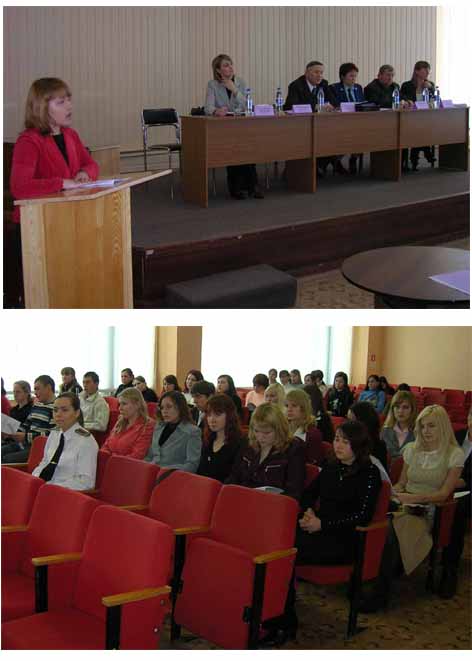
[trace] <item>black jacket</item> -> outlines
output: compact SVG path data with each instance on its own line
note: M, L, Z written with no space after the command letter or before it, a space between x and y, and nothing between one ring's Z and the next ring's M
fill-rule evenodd
M209 442L203 444L201 458L197 474L212 478L219 481L223 482L230 476L234 464L240 452L247 447L244 441L232 443L225 443L217 453L213 452L214 439L210 438Z
M364 88L364 96L367 101L375 103L382 108L392 108L392 96L395 89L399 89L399 86L396 82L387 87L381 83L378 79L375 79Z
M287 96L284 106L284 110L288 110L292 109L293 105L310 104L313 110L315 112L319 88L322 88L324 93L325 103L329 103L334 106L336 102L335 98L328 86L328 81L323 79L314 94L310 91L305 75L302 75L294 81L289 84Z
M349 388L347 387L340 391L333 388L330 389L328 395L327 410L332 412L333 415L339 417L346 417L349 409L353 402L353 395Z
M400 91L400 95L402 100L406 100L416 102L416 87L415 83L411 80L404 82L401 86ZM431 84L430 93L434 93L435 87L434 83L431 81L427 81Z

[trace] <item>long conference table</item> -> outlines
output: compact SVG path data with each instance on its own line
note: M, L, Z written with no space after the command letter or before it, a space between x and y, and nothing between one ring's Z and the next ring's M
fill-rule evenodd
M434 110L412 110L344 113L340 112L329 112L318 114L285 114L269 117L228 116L224 117L182 116L183 193L185 201L208 208L208 173L210 169L232 165L286 161L286 168L288 187L298 192L315 193L317 188L317 157L370 152L370 175L376 178L397 181L401 178L401 149L439 144L439 167L468 170L468 107L458 107Z

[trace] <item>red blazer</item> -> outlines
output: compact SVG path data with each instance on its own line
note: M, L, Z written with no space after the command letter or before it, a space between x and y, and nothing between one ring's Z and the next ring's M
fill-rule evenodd
M96 180L99 173L98 165L92 158L82 143L76 131L70 128L62 128L69 161L68 165L51 135L43 135L36 129L27 129L19 137L14 147L10 185L11 193L15 199L23 199L41 196L62 191L63 179L74 179L80 169L85 171L92 180ZM17 206L13 216L14 222L19 222L20 214Z
M145 423L141 417L130 427L121 432L115 432L114 429L100 450L113 454L122 455L143 460L148 451L150 446L155 424L154 419Z

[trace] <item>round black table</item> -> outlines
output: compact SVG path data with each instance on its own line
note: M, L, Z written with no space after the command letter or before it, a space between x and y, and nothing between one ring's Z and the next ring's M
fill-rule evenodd
M355 255L345 260L342 266L342 273L351 284L375 294L375 308L470 308L470 295L431 280L430 276L470 269L470 251L436 246L400 246L372 250Z

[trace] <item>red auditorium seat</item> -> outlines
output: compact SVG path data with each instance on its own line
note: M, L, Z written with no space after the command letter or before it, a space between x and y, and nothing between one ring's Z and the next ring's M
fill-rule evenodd
M429 406L434 404L439 405L445 407L446 405L446 395L439 389L422 388L422 392L424 399L425 406Z
M448 546L450 542L451 533L457 502L453 497L446 502L435 506L435 510L432 534L433 542L433 546L429 555L429 568L426 581L426 586L428 590L434 592L436 588L436 575L438 552Z
M305 464L305 476L304 489L306 490L318 476L320 471L319 467L313 464Z
M404 461L402 456L399 456L391 462L390 471L390 478L393 486L397 483L400 478L403 467Z
M108 461L112 455L108 452L100 450L97 454L97 464L95 485L95 489L98 490L100 489L103 479L106 465Z
M18 527L2 532L2 622L26 616L35 612L34 569L31 561L33 557L76 552L82 549L90 517L99 504L94 499L75 491L54 485L43 484L37 494L28 526ZM65 573L62 566L54 566L50 568L48 580L51 590L50 605L54 608L63 603L70 585L72 577Z
M249 409L245 406L243 406L241 412L241 424L245 426L248 426L250 421L251 413Z
M100 501L129 509L147 507L159 470L157 465L125 456L111 455L106 464L103 476L99 490L92 490L88 492Z
M420 412L425 406L424 397L423 393L419 392L414 392L412 391L415 398L416 402L417 411Z
M420 393L421 391L421 387L417 386L410 386L410 388L411 392L416 393Z
M322 446L324 454L324 460L328 460L334 457L334 453L333 446L331 443L324 441L323 440L322 445Z
M28 523L35 500L39 489L45 482L41 479L21 471L15 470L7 466L1 466L1 520L2 530L4 526L14 526L25 525Z
M179 635L180 626L226 649L257 648L261 620L279 616L283 612L296 551L292 546L298 510L298 503L291 498L233 485L225 485L221 490L216 502L208 534L190 540L182 576L182 590L177 599L175 613L174 638Z
M147 408L149 416L154 419L157 419L158 402L147 402Z
M44 450L47 440L47 436L38 436L33 439L27 462L21 463L14 463L8 464L9 467L17 469L31 474L33 471L39 464L43 458Z
M104 398L107 402L111 411L114 410L119 410L119 399L111 396L105 396Z
M337 427L338 427L345 422L346 422L346 418L342 417L335 416L331 416L331 421L333 426L333 430L336 431Z
M465 405L466 409L469 409L472 404L472 391L470 390L465 392Z
M446 405L448 409L452 408L456 409L465 408L465 400L466 396L463 390L456 389L443 389L446 396Z
M357 527L358 538L355 563L347 565L309 565L296 567L296 576L315 584L326 585L350 582L350 608L347 632L347 639L351 638L358 631L357 626L358 607L361 595L362 582L374 579L378 573L388 527L387 511L390 499L390 486L389 482L383 482L382 487L374 516L370 525Z
M47 583L41 586L39 601L42 609L34 615L2 624L2 644L5 649L58 649L63 650L86 649L157 649L164 616L168 610L168 595L171 589L164 583L168 574L173 542L172 532L168 525L109 506L99 506L92 516L82 552L79 546L74 549L79 552L51 558L35 558L33 562L40 577L48 565L59 566L68 573L76 576L76 583L69 591L69 602L60 608L47 610Z
M104 444L114 427L118 419L119 415L119 410L115 409L110 409L109 421L108 423L107 430L103 432L93 431L92 433L97 442L100 448Z

